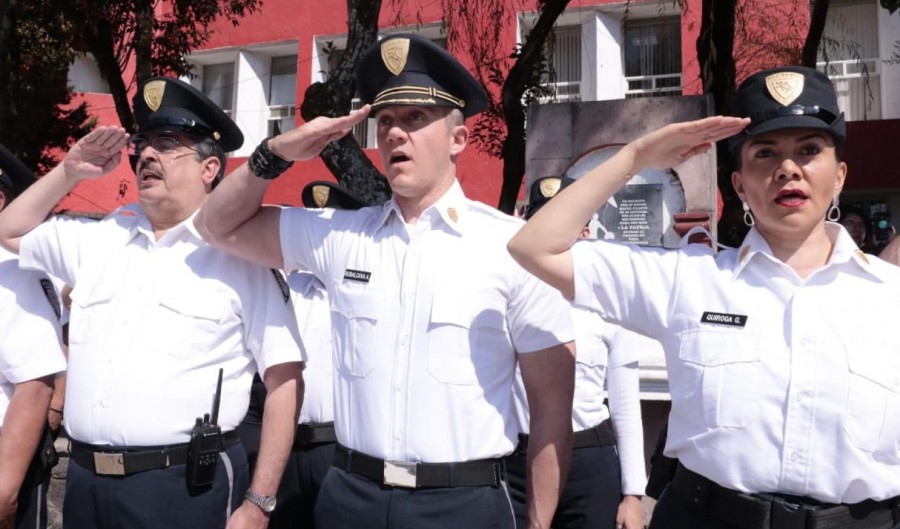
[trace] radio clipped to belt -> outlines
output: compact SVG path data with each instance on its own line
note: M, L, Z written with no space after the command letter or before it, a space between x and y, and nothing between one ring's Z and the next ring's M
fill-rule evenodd
M215 475L219 454L222 449L222 434L221 429L217 423L221 394L223 374L223 369L219 368L217 385L211 414L204 414L203 418L198 417L192 430L189 444L186 474L188 487L203 487L212 485L215 479Z

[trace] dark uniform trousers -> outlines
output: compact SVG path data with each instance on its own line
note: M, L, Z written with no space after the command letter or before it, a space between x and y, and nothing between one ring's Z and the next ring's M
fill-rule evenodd
M50 470L47 469L34 478L26 480L20 489L17 500L18 502L15 520L17 529L47 529L47 492L50 481Z
M515 524L512 508L504 479L498 486L442 487L414 489L387 486L333 466L329 471L321 488L315 509L315 525L320 529L515 529Z
M679 465L674 479L665 489L654 509L649 529L900 529L900 498L886 502L864 502L848 508L813 505L810 509L801 498L741 494L721 487Z
M335 447L334 442L306 442L301 433L301 426L298 426L298 432L291 452L287 461L277 493L276 510L270 515L269 529L313 529L313 511L318 493L325 476L332 465ZM246 449L252 477L258 455L266 390L260 376L256 375L253 382L249 407L245 418L235 430ZM334 437L332 425L330 437Z
M186 464L173 465L167 468L140 472L124 476L99 475L70 459L68 469L63 515L64 529L223 529L228 518L241 504L249 484L248 462L242 443L237 442L219 454L214 483L210 486L194 488L186 486Z
M58 463L58 457L53 444L55 437L51 432L48 424L44 430L40 443L28 467L17 497L17 508L15 518L16 529L46 529L48 523L47 504L47 493L51 477L52 468Z
M277 506L270 519L268 529L310 529L314 528L313 517L314 508L318 494L326 475L333 464L335 443L320 443L301 446L295 446L288 459L277 494Z
M552 523L553 529L614 529L619 504L622 502L621 473L617 451L614 445L573 448L569 471ZM521 441L516 450L507 460L507 470L511 495L515 512L517 529L527 528L526 491L526 472L527 446Z

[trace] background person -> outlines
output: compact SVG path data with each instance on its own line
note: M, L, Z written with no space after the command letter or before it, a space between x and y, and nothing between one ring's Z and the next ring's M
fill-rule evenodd
M0 529L43 529L47 527L47 490L55 452L49 439L48 412L56 375L65 371L66 365L62 350L59 301L48 277L40 272L20 270L17 257L0 247ZM0 144L0 211L36 180L31 171Z
M572 315L576 336L576 361L574 397L572 414L573 444L570 467L552 523L553 528L644 529L641 498L646 483L646 472L643 454L643 431L639 393L638 350L654 344L647 339L603 321L596 312L573 307ZM521 377L517 375L514 393L520 434L517 449L507 460L510 490L519 529L527 527L526 504L526 460L529 426L529 418L526 396ZM564 177L543 177L532 183L525 219L529 219L551 198L575 180ZM585 226L581 238L592 239L589 227ZM608 384L609 408L602 401Z
M716 117L668 126L635 140L546 205L509 244L510 250L523 265L580 304L600 310L604 317L660 339L666 351L672 403L666 452L682 463L655 508L651 528L889 528L900 524L900 425L894 418L900 406L896 383L900 376L900 342L896 340L894 301L900 293L900 270L860 251L844 230L832 222L838 218L836 206L848 169L839 157L847 129L827 76L813 69L791 66L757 72L741 84L733 100L738 118ZM746 223L753 226L739 248L714 253L708 246L688 245L674 252L592 241L574 243L587 217L634 174L648 167L667 168L711 147L711 142L730 136L729 145L739 161L731 180L744 205Z
M301 337L307 354L304 400L294 441L277 493L277 505L270 518L269 529L300 529L313 527L313 512L319 489L333 462L336 438L334 426L334 402L332 328L327 290L311 273L295 271L287 276ZM329 208L355 210L367 205L363 200L339 185L324 181L315 181L306 185L301 192L302 204L308 208ZM247 448L252 472L258 451L266 391L263 383L258 376L254 378L254 392L247 415L237 429L243 443Z

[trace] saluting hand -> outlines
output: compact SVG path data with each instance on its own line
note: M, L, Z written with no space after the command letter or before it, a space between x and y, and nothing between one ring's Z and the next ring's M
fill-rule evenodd
M309 159L319 154L329 142L339 139L351 131L353 126L367 118L370 108L369 104L344 116L335 118L320 116L292 130L271 139L268 145L270 150L275 154L285 160L304 160Z
M667 169L680 164L690 158L711 148L715 142L729 137L743 130L750 122L749 118L715 116L699 120L668 125L635 140L628 146L633 150L634 160L631 174L635 174L646 168Z
M123 127L116 126L99 126L74 144L67 154L63 162L67 178L78 180L98 178L112 171L121 162L122 149L126 146L129 136Z

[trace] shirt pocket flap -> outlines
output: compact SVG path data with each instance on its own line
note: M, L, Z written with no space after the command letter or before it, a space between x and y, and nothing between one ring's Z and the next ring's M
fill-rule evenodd
M436 324L448 324L466 328L489 328L502 329L504 325L504 311L493 307L491 301L485 296L468 296L449 291L435 291L432 299L431 323Z
M159 300L160 305L181 315L189 317L213 321L221 321L227 302L223 297L217 296L211 296L207 294L200 296L187 292L166 291L161 293Z
M896 393L900 393L900 356L894 355L888 359L883 355L871 353L877 350L883 350L886 346L870 342L861 346L856 353L848 352L848 365L850 372L871 381ZM896 347L890 349L896 351Z
M680 342L679 359L706 367L712 367L731 364L757 362L761 360L762 354L758 337L744 330L692 329L683 333Z
M386 310L386 301L378 290L346 288L339 285L330 299L331 310L342 315L347 319L360 318L372 320L378 320L378 316L381 311Z

